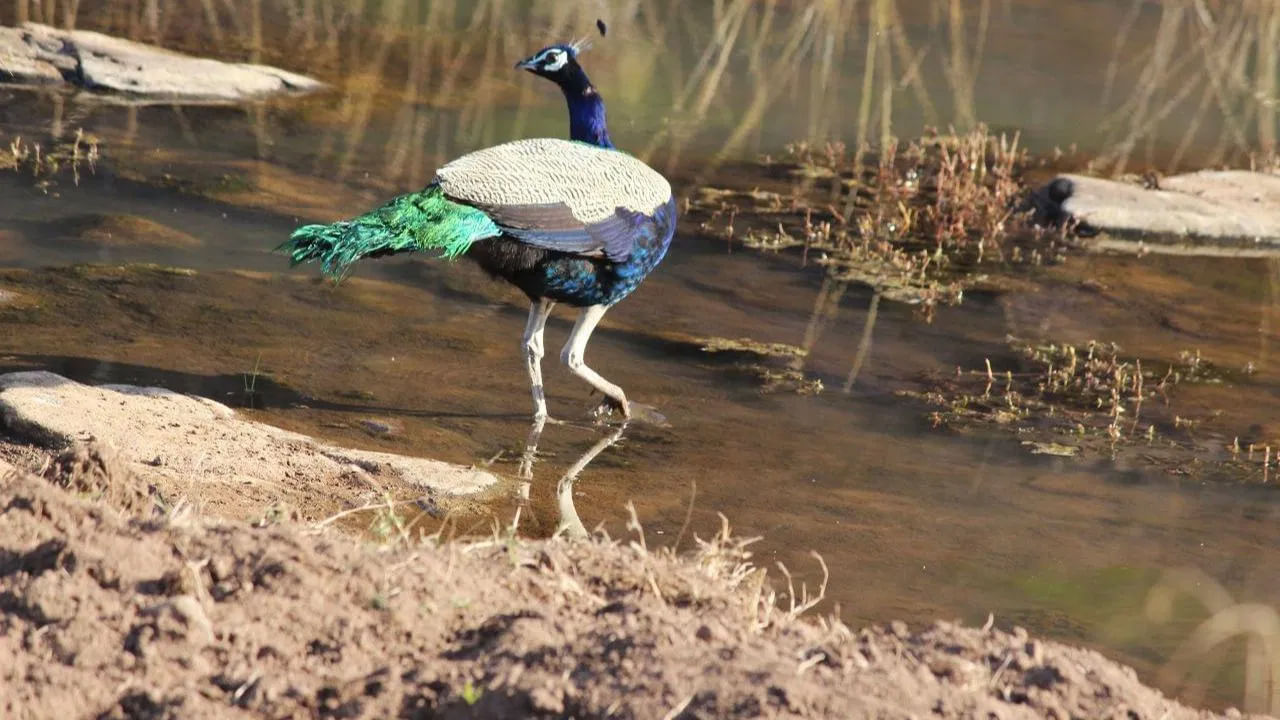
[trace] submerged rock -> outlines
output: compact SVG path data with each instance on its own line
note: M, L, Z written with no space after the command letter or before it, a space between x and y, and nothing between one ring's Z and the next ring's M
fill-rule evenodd
M142 246L162 248L193 249L203 246L204 242L200 238L143 217L132 215L89 214L62 218L42 225L37 232L30 233L34 237L45 238L56 243L69 242L97 248L116 248Z
M116 449L129 470L160 488L163 493L191 496L206 504L244 506L245 495L258 494L263 505L296 495L308 486L324 487L336 500L358 501L360 490L396 487L432 494L465 495L484 489L497 481L493 474L435 460L332 446L303 435L242 418L230 408L214 401L159 388L122 385L88 386L47 371L0 374L0 420L10 433L47 446L64 446L75 442L93 440Z
M84 30L63 30L36 23L24 23L20 28L0 27L0 83L42 86L67 84L126 101L187 102L236 102L286 93L310 92L322 88L324 84L311 78L264 65L229 63L186 55L154 46Z
M1195 255L1280 256L1280 175L1237 170L1195 172L1161 179L1155 188L1120 181L1077 175L1062 175L1035 192L1032 199L1041 221L1057 223L1075 219L1086 232L1104 232L1114 237L1098 237L1090 242L1101 248L1136 248L1140 237L1145 251Z

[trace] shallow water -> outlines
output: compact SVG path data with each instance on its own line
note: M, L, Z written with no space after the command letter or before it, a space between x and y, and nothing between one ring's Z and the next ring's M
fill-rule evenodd
M1216 459L1233 439L1280 446L1280 277L1267 262L1077 257L1038 272L1015 293L971 295L927 324L902 305L880 304L869 350L851 393L840 392L854 363L872 295L859 287L840 289L831 313L814 313L833 288L798 256L761 255L705 238L687 223L664 266L631 299L612 310L591 343L590 364L667 418L668 428L638 423L591 462L572 489L581 522L622 537L631 500L651 545L708 535L724 513L738 534L759 535L758 560L782 563L812 587L821 577L813 549L832 570L827 597L849 623L947 618L1021 624L1054 638L1098 646L1192 703L1239 704L1245 681L1242 641L1202 659L1192 683L1160 671L1206 613L1190 591L1162 605L1162 572L1195 571L1200 592L1217 583L1236 601L1275 605L1280 592L1280 497L1257 477L1217 477L1210 467L1170 474L1157 446L1108 458L1031 456L1007 431L946 432L930 427L927 406L893 395L924 374L1015 363L1004 335L1119 342L1129 355L1167 360L1190 348L1234 372L1230 383L1181 388L1173 401L1189 417L1211 417L1193 435L1200 457ZM47 141L82 126L102 138L104 161L75 185L65 171L43 186L24 173L0 173L0 266L37 270L0 274L0 286L40 300L41 308L0 310L0 366L41 366L91 382L148 382L239 404L246 376L259 369L262 419L343 442L470 463L497 458L495 468L513 478L528 429L527 383L516 349L526 309L515 291L490 283L474 266L413 259L369 263L337 290L267 252L302 218L333 219L424 181L440 159L511 136L563 133L562 108L553 89L511 72L509 65L548 38L589 30L598 10L592 2L556 12L543 2L429 17L484 30L452 41L422 20L446 5L384 2L338 32L334 54L300 58L263 44L263 59L318 73L340 86L335 94L248 108L107 108L16 91L0 107L0 141L18 134ZM681 75L695 72L702 48L714 46L715 13L701 5L679 23L657 23L665 4L644 1L635 14L609 18L610 34L585 58L607 98L619 145L646 149L678 178L716 177L713 160L779 152L784 142L819 134L855 141L866 27L831 40L832 71L817 75L827 34L802 35L803 69L727 149L757 100L758 78L769 74L804 12L787 7L769 21L763 4L742 4L743 26L704 114L696 110L701 84L678 109ZM896 3L910 46L928 51L919 65L938 120L962 122L967 112L998 127L1018 128L1038 151L1079 142L1093 154L1113 150L1099 124L1120 106L1100 102L1114 36L1131 3L991 2L981 69L967 110L939 59L956 21L947 3ZM605 431L578 424L546 428L522 528L548 534L557 525L556 481ZM699 336L813 345L802 370L827 388L817 396L763 391L745 355L705 353ZM547 383L552 413L580 419L591 398L548 354ZM1164 122L1141 138L1142 156L1171 163L1186 128ZM895 132L912 133L927 120L903 82L892 115ZM152 270L67 270L81 263L157 263L198 269L193 277ZM478 59L446 98L420 92L449 82L444 57ZM1210 118L1180 163L1221 157ZM200 22L169 20L160 34L180 46L200 45ZM1131 40L1138 54L1161 14L1142 4ZM79 27L121 27L86 0ZM558 347L572 318L563 310L549 324L549 346ZM418 77L403 55L408 41L425 48ZM372 20L417 11L404 31ZM508 522L518 503L513 497L495 502L494 515ZM962 36L973 46L979 15L969 13ZM368 418L395 428L375 437L360 424ZM1139 68L1125 66L1113 84L1127 88ZM767 43L750 38L768 20ZM225 39L223 55L242 47Z

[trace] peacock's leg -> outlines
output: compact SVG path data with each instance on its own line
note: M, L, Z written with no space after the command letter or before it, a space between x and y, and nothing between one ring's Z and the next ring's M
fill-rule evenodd
M541 360L544 354L544 345L543 338L545 325L555 303L545 298L532 302L523 338L523 349L531 385L531 390L534 406L534 421L545 421L548 416L541 370Z
M531 481L533 477L533 466L538 457L537 447L546 422L546 418L535 417L531 426L521 458L517 478L523 481ZM528 500L528 490L526 486L521 490L524 500Z
M561 353L561 359L573 373L585 380L606 397L601 409L612 409L620 411L625 418L630 418L630 409L623 390L605 379L585 364L584 360L585 348L593 331L610 306L606 305L594 305L583 309L577 320Z

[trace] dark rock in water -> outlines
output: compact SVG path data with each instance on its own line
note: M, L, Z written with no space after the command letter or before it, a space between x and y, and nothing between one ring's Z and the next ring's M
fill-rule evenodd
M1100 249L1131 249L1172 254L1246 256L1280 256L1280 175L1237 170L1195 172L1161 179L1156 189L1126 182L1076 175L1062 175L1036 191L1031 200L1040 221L1055 225L1075 219L1084 235L1104 234L1089 242Z
M325 87L319 81L270 66L223 62L190 56L161 48L88 31L62 30L36 23L26 23L17 28L0 27L0 83L40 86L65 84L89 90L104 97L131 102L236 102L286 93L310 92Z

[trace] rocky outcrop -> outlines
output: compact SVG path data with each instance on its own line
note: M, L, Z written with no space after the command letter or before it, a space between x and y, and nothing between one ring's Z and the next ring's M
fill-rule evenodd
M1073 219L1086 234L1107 234L1089 241L1100 248L1136 247L1139 240L1147 251L1193 255L1280 256L1280 175L1240 170L1211 171L1207 170L1159 179L1156 187L1080 175L1061 175L1034 193L1033 200L1041 220L1057 223Z
M91 440L114 448L130 470L171 496L183 496L216 509L253 507L256 511L280 504L297 507L297 497L319 493L333 497L338 507L380 497L386 492L413 493L445 501L447 496L469 495L492 485L497 479L491 473L429 459L327 445L310 437L246 419L221 403L160 388L122 385L89 386L49 372L33 371L0 375L0 422L10 435L55 448ZM261 498L257 503L245 503L247 497ZM245 513L241 510L227 513L232 516Z
M35 23L26 23L17 28L0 27L0 83L27 85L71 85L111 98L134 102L237 102L287 93L309 92L322 88L323 84L311 78L264 65L229 63L186 55L154 46L84 30L63 30Z

